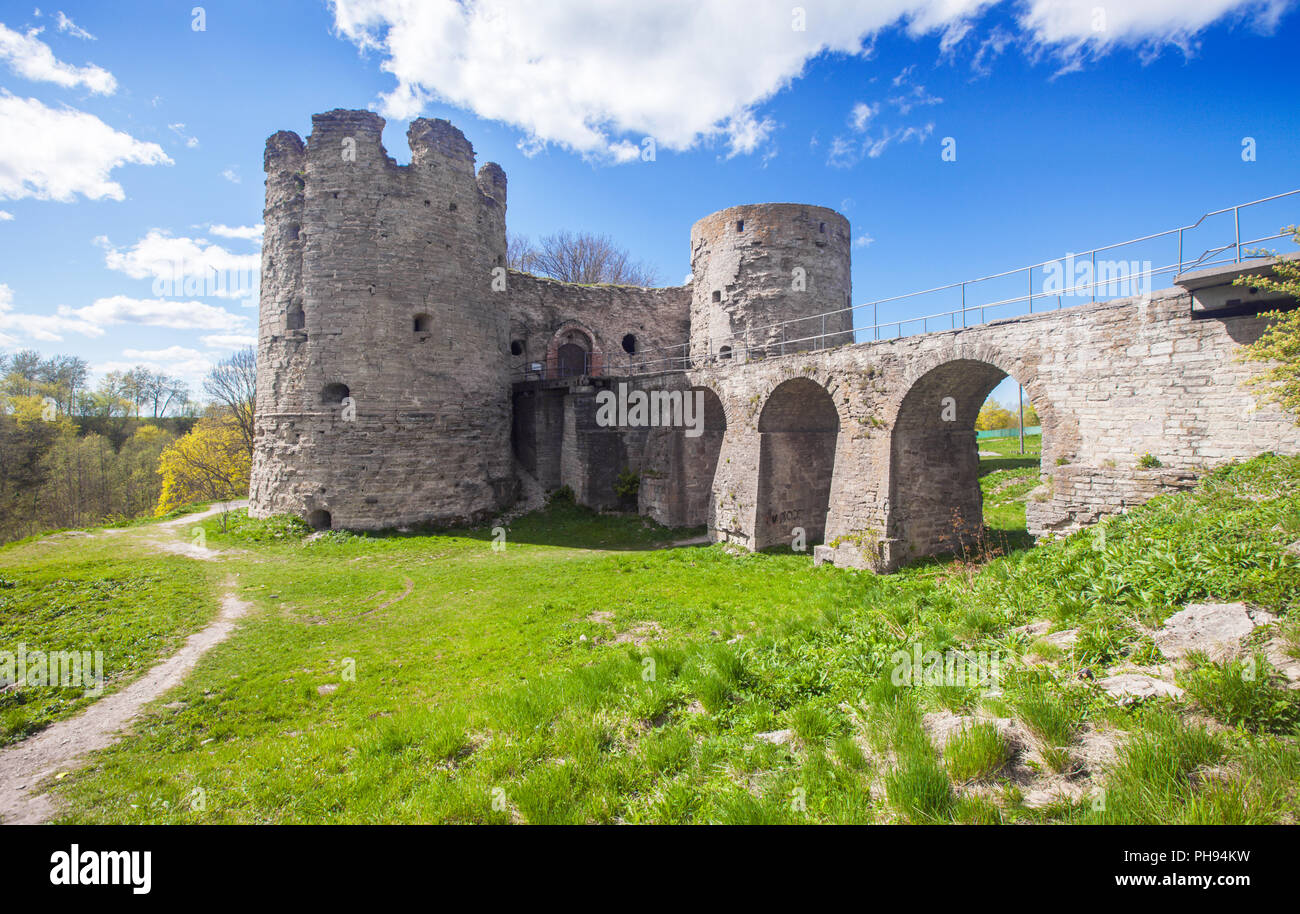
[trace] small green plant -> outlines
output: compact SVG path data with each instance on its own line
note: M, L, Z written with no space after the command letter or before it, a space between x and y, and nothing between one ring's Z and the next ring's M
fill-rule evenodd
M954 797L951 784L945 771L933 758L923 754L915 754L901 760L898 766L885 775L886 789L889 800L908 820L917 823L931 823L951 820L954 803Z
M983 780L993 776L1005 765L1010 755L1010 748L995 724L986 722L972 725L951 737L944 751L944 759L949 773L956 782L967 782Z
M563 485L549 495L547 501L548 505L555 505L574 504L576 500L575 494L569 485Z
M1054 771L1063 772L1069 767L1071 759L1070 746L1074 743L1078 729L1078 719L1070 702L1046 685L1034 685L1012 704L1025 725L1039 742L1040 757Z
M1163 463L1155 456L1149 453L1141 455L1139 462L1139 466L1148 469L1152 469L1162 467Z
M627 467L618 476L614 484L614 493L624 505L635 505L639 492L640 478L639 474Z
M1201 659L1180 680L1188 695L1206 711L1222 722L1255 732L1290 733L1300 722L1300 699L1291 693L1271 683L1269 662L1260 654L1252 659L1211 662Z

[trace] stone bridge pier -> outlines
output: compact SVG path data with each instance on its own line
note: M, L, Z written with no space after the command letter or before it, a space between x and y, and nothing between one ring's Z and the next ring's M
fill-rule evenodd
M983 527L974 421L989 392L1008 375L1023 385L1044 429L1040 484L1027 501L1028 530L1033 536L1068 532L1163 493L1192 485L1200 474L1217 464L1266 452L1300 454L1300 427L1273 406L1260 407L1245 382L1256 368L1235 360L1241 345L1258 338L1266 323L1250 309L1204 310L1181 288L1145 296L1074 307L947 331L753 360L718 362L670 381L665 376L641 382L707 390L720 407L711 424L716 456L701 446L690 460L671 442L676 430L655 430L642 456L641 471L655 481L642 492L642 511L668 523L708 523L713 539L756 550L793 542L799 529L819 560L885 572L922 556L954 551ZM704 474L712 497L695 508L666 509L666 493L701 489ZM1159 466L1141 466L1145 454L1157 458Z

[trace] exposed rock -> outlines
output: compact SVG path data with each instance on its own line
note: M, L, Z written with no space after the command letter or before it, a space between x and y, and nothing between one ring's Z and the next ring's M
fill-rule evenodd
M1300 690L1300 660L1289 653L1289 646L1281 637L1276 637L1269 640L1265 646L1265 655L1270 665L1280 674L1288 680L1288 688L1294 690Z
M338 684L333 683L318 686L317 689L318 695L327 695L332 693L338 689Z
M1190 604L1167 620L1162 628L1154 633L1153 640L1168 659L1178 659L1193 651L1202 652L1214 660L1223 660L1236 656L1242 641L1256 626L1266 624L1274 620L1272 615L1239 602L1220 604Z
M1140 673L1123 673L1105 678L1097 682L1099 686L1122 704L1129 704L1146 699L1160 697L1181 698L1184 693L1182 689L1164 680Z
M1021 635L1028 638L1035 638L1044 635L1050 630L1051 624L1049 621L1037 621L1016 627L1011 630L1013 634Z
M792 742L794 737L793 729L783 729L779 730L756 734L756 739L776 745L786 745Z

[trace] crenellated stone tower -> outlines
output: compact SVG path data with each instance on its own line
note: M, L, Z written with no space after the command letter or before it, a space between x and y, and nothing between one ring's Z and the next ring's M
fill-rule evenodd
M251 483L251 515L295 514L320 527L380 528L425 522L443 524L485 518L513 500L515 485L510 446L509 309L504 288L506 176L491 162L475 172L473 146L446 120L415 120L408 131L412 163L399 167L382 146L383 118L369 112L337 110L315 116L307 144L291 131L271 136L265 150L266 200L259 331L255 450Z

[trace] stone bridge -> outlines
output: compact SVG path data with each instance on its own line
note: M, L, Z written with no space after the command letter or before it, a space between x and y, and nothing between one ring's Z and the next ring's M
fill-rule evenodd
M974 421L991 390L1008 375L1023 386L1043 425L1041 483L1026 506L1030 534L1065 533L1169 491L1188 486L1213 465L1266 452L1300 454L1300 427L1273 406L1260 407L1245 382L1259 368L1236 360L1242 344L1256 340L1265 326L1263 307L1295 307L1229 284L1243 269L1219 270L1179 278L1181 287L1146 296L1072 307L965 328L749 360L712 361L695 370L631 378L586 378L577 383L527 383L514 386L514 441L520 463L546 486L570 485L582 503L604 508L614 503L613 478L627 466L641 472L640 510L666 524L707 524L713 539L755 550L792 543L799 528L820 561L886 571L916 558L956 549L983 528ZM621 382L635 389L703 390L706 407L703 433L693 438L679 428L604 427L596 421L596 393Z

